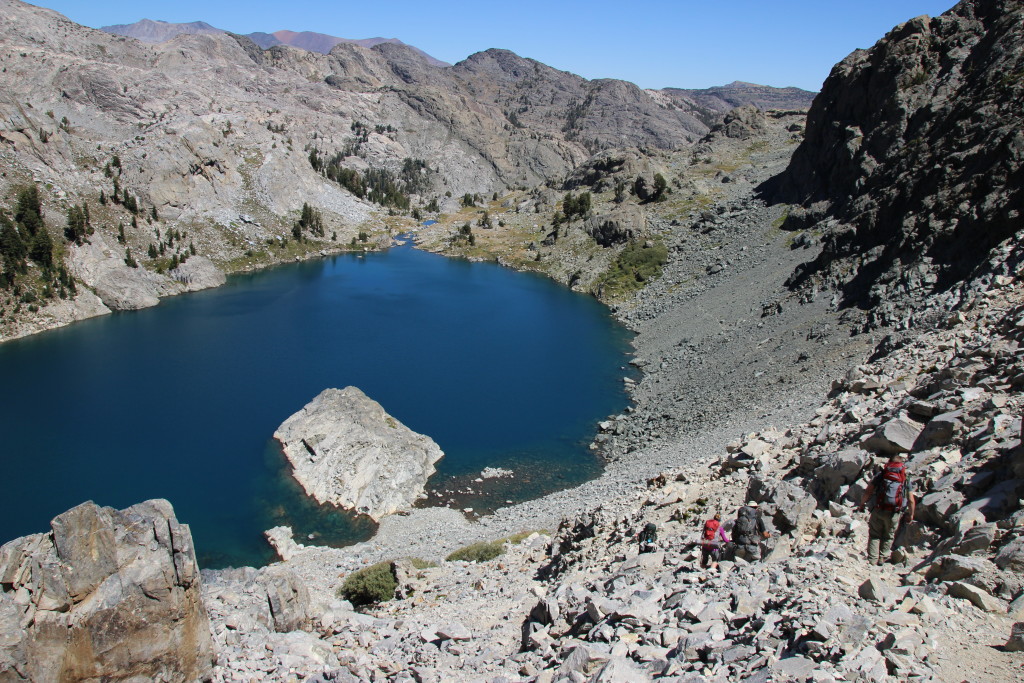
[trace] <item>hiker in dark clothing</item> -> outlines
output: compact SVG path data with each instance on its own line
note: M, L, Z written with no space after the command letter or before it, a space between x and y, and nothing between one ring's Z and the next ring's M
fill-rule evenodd
M757 502L748 502L745 506L741 507L733 528L733 540L736 546L736 556L749 562L760 560L762 556L762 552L760 542L762 538L767 538L769 533L757 507Z
M715 514L713 518L705 522L702 538L702 543L701 550L702 554L700 566L703 568L708 566L709 558L711 561L711 568L716 569L721 558L723 544L726 544L730 542L721 525L721 514Z
M868 564L873 565L881 565L889 560L893 542L899 527L901 519L913 520L916 509L916 503L908 477L903 454L893 454L880 472L875 476L866 489L858 507L862 510L869 501L873 501L872 509L869 519Z
M657 547L657 538L656 525L649 521L638 535L639 549L640 553L654 552Z

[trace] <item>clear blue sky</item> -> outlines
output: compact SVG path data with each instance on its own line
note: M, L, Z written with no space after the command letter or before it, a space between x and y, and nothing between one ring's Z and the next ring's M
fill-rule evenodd
M452 64L473 53L497 46L591 79L604 77L626 79L646 88L678 87L701 88L740 80L781 87L789 85L817 91L833 65L855 49L869 47L895 25L921 14L938 15L953 6L954 0L730 0L648 0L644 2L597 0L521 0L509 2L450 0L294 0L263 2L256 0L41 0L34 3L57 10L76 22L92 27L133 22L145 18L177 22L201 21L237 33L309 30L352 39L375 37L398 38Z

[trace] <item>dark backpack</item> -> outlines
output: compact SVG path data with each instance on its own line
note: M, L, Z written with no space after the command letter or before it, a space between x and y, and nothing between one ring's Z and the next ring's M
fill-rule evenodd
M713 541L715 538L720 526L720 524L716 519L706 520L703 531L703 537L705 541Z
M657 541L656 526L654 523L647 523L639 535L639 542L644 543L653 543Z
M752 508L744 506L739 512L733 531L735 538L742 539L753 539L756 535L756 527L755 514Z
M890 512L901 511L907 506L908 500L906 492L907 482L906 466L902 463L890 463L886 464L882 471L877 476L875 483L875 501L877 509Z

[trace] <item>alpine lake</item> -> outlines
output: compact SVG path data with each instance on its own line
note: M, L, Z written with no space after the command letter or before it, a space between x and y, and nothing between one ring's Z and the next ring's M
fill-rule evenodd
M427 487L427 504L445 504L478 514L582 483L600 474L601 460L587 449L599 421L629 405L623 385L631 335L592 297L574 293L542 276L426 253L406 245L364 255L346 254L229 277L226 286L162 300L157 307L96 318L0 345L2 464L0 544L24 534L48 531L51 518L87 500L120 509L151 498L168 498L180 521L190 525L201 567L260 566L276 559L262 532L276 525L290 525L300 543L342 546L370 538L376 527L369 519L318 504L297 485L273 433L278 425L328 387L357 386L405 425L434 439L445 453ZM509 469L514 475L476 481L485 467Z

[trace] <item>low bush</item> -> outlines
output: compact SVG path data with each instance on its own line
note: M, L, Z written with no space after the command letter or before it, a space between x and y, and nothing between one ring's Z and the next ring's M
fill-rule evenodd
M505 553L505 543L517 545L535 532L531 531L524 531L507 537L487 542L480 542L458 549L447 556L446 561L487 562ZM545 529L538 533L548 533Z
M446 561L485 562L493 559L503 554L505 539L500 539L495 541L475 543L457 550L448 555Z
M347 577L338 592L338 596L349 601L355 606L363 606L387 601L393 598L397 585L391 566L391 562L385 561L357 571Z

